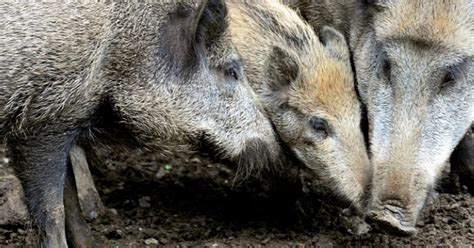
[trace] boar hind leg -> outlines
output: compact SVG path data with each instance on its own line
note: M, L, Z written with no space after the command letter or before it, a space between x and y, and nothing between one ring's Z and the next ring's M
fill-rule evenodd
M64 193L64 204L66 217L65 217L67 240L68 238L68 244L72 247L94 247L94 243L89 227L84 218L81 210L79 201L72 163L68 162L67 174L65 178Z
M64 134L57 135L46 135L31 137L14 138L8 140L8 144L14 168L15 168L24 188L25 196L29 211L34 223L38 229L40 247L67 247L65 231L65 217L63 201L64 177L67 167L69 150L73 139L72 135Z

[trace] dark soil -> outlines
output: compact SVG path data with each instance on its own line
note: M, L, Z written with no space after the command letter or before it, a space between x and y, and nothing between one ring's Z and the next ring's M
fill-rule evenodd
M318 247L407 246L471 247L474 243L474 197L467 193L466 189L459 186L455 177L445 179L438 198L425 210L420 222L418 235L411 237L393 237L376 230L359 236L351 234L342 207L335 205L336 198L320 190L305 176L305 191L295 209L291 210L283 208L267 197L261 181L253 179L233 187L233 171L225 166L200 157L185 155L166 160L138 152L132 155L123 154L120 156L105 154L104 158L116 157L112 159L106 159L103 165L92 170L103 201L109 210L91 223L95 240L108 247L142 247L146 246L183 247L199 246L220 247L293 247L314 246ZM0 246L22 247L35 245L34 232L28 226L0 226Z

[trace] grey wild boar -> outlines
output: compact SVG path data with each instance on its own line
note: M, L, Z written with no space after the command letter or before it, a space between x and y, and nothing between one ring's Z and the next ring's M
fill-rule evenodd
M372 185L372 194L368 216L388 232L407 235L414 234L416 230L415 224L429 194L434 187L447 160L474 120L474 2L470 0L435 0L431 1L403 0L341 1L337 3L325 3L314 1L289 1L300 10L316 30L327 21L337 24L348 37L353 56L360 96L368 112L371 159L374 167L374 179Z
M360 124L362 114L355 87L349 57L349 49L342 34L329 27L324 27L319 38L308 24L294 11L278 1L269 0L261 1L236 1L228 1L230 16L230 27L232 40L242 57L245 71L251 85L259 97L280 138L303 164L327 182L336 193L349 202L359 211L364 207L365 192L371 179L371 168Z
M6 141L13 164L23 185L30 213L38 229L41 247L66 247L68 243L74 246L90 247L92 242L87 233L87 226L77 211L77 201L69 156L70 149L77 143L93 139L120 142L130 146L138 146L160 151L166 148L167 144L210 144L221 158L236 161L243 170L265 167L269 164L277 164L279 147L275 134L243 72L241 62L228 34L227 9L223 0L204 1L166 1L149 4L105 3L82 4L77 3L0 2L0 14L3 20L0 24L0 135Z
M413 234L418 216L430 192L436 184L445 163L474 120L474 2L469 0L451 0L419 1L400 0L396 1L377 1L371 5L365 6L365 21L371 22L369 28L361 25L357 31L361 38L358 43L354 43L354 60L357 71L360 93L367 106L369 115L372 162L375 170L370 207L368 215L385 229L391 229L402 234Z

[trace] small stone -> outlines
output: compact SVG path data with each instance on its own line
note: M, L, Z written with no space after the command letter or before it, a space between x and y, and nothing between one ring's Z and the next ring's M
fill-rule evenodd
M118 215L118 211L116 209L112 208L108 209L108 212L113 215Z
M149 238L147 239L143 242L147 245L157 245L159 244L158 240L157 240L153 238Z
M169 240L165 238L160 238L159 241L160 243L165 245L165 244L169 243Z
M191 159L190 162L195 163L196 163L200 164L201 162L201 160L197 157L195 157Z
M417 226L417 227L421 227L425 226L425 222L421 219L419 221L418 219Z
M439 193L435 192L434 190L433 192L431 192L428 196L426 203L427 206L430 206L434 204L437 200L439 196Z
M371 230L371 228L369 224L368 225L365 221L360 223L359 223L355 229L354 232L355 235L361 235L369 233Z
M151 207L150 200L151 202L151 198L148 196L143 196L145 197L141 197L138 201L139 201L139 206L143 208L149 208Z
M98 215L97 211L91 211L87 213L87 217L90 219L95 219L99 216Z
M164 165L164 169L167 171L171 171L173 167L173 166L169 164L165 164L167 165Z
M160 179L167 175L169 173L164 169L162 168L161 167L155 175L155 178Z
M364 219L359 216L353 215L351 215L347 217L345 216L340 216L339 220L341 224L347 228L348 233L350 233L356 235L362 235L367 233L371 231L371 229L370 225L366 223Z
M23 200L23 190L21 186L20 181L13 175L8 175L4 176L0 176L0 225L22 225L26 222L28 215L26 206Z
M346 208L342 210L341 213L343 216L350 217L352 214L352 212L350 208Z

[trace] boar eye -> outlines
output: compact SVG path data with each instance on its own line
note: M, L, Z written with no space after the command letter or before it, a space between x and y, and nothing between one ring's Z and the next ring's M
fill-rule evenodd
M375 50L378 51L377 58L376 72L377 78L384 80L387 80L387 82L390 82L391 70L391 64L388 56L386 52L383 48L381 44L378 44L377 47L379 47Z
M447 72L444 77L442 81L440 86L440 90L443 90L449 87L454 84L456 80L454 75L453 72Z
M233 80L239 80L240 75L239 74L241 66L240 62L237 60L233 60L225 65L224 68L224 73L225 77L230 79Z
M310 126L317 134L323 136L321 137L325 138L328 136L329 132L329 126L326 120L322 119L323 118L315 117L313 116L310 120Z
M391 64L387 57L383 59L380 62L380 64L378 70L378 78L380 79L384 79L388 81L390 81L391 68Z
M385 59L382 63L382 72L386 77L386 78L390 80L391 66L390 61L387 59Z
M238 80L238 75L235 69L235 68L232 67L227 69L226 68L225 73L224 71L226 77L231 78L234 80Z

